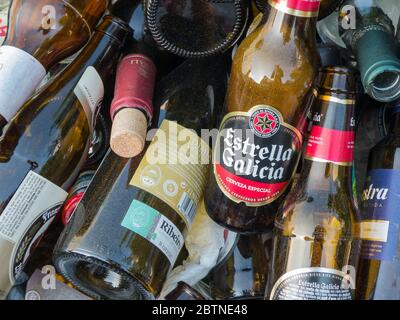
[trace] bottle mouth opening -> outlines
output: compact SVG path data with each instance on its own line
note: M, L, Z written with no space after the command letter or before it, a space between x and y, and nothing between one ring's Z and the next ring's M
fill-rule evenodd
M375 78L371 84L371 90L373 97L377 100L381 101L386 102L394 100L400 96L400 73L393 71L384 71L375 77Z
M109 265L92 257L82 256L78 254L70 254L59 257L57 265L63 276L82 292L94 298L99 299L122 300L150 300L155 298L139 283L129 276L123 271L114 269Z
M179 6L175 9L159 0L149 0L147 4L146 13L146 19L149 30L158 46L169 52L185 58L199 58L211 56L218 54L227 50L237 42L243 33L246 25L249 13L249 8L241 1L224 2L222 1L210 2L197 0L202 5L203 9L208 8L212 8L214 13L201 23L195 19L196 15L190 16L189 11L183 11ZM235 11L235 18L228 22L221 23L219 15L215 13L219 7L225 7L224 10L230 9ZM176 30L180 30L180 36L176 37Z

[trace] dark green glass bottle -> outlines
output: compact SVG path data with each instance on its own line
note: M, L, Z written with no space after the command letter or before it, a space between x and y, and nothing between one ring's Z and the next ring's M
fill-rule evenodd
M184 165L169 158L166 162L149 163L150 150L162 151L164 146L162 138L163 134L174 128L181 134L187 135L194 144L186 145L198 159L200 144L205 146L203 151L209 163L209 146L198 137L203 129L213 129L215 116L221 111L225 94L227 75L227 69L223 67L225 62L222 58L214 58L210 60L196 61L188 60L160 82L156 91L155 109L161 109L160 126L152 143L140 156L129 160L121 158L110 152L106 157L96 174L91 185L82 199L69 225L60 238L54 254L55 265L64 276L82 291L96 298L115 299L151 299L159 295L169 270L174 264L184 244L184 237L196 212L196 207L205 187L207 164L197 163ZM169 145L168 150L174 154L186 147L178 140L178 146ZM196 134L186 129L195 130Z

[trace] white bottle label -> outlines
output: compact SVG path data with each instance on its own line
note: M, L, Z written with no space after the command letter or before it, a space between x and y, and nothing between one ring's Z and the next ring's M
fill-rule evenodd
M42 64L32 56L24 51L15 47L9 46L0 46L0 113L8 122L12 119L21 107L28 99L39 85L46 74L46 71Z
M30 254L36 243L51 224L68 194L61 188L31 170L25 178L7 206L0 215L0 260L2 264L2 268L0 268L0 299L5 298L7 292L14 283L20 272L23 268ZM8 268L4 267L8 264Z
M96 111L98 105L102 102L104 95L104 85L102 80L100 76L94 67L91 66L87 68L74 90L74 92L84 109L88 118L89 123L93 126L94 118Z
M179 229L175 226L173 222L153 208L139 201L134 200L131 205L121 224L124 227L132 231L146 239L158 248L168 259L170 262L172 268L184 244L184 238Z

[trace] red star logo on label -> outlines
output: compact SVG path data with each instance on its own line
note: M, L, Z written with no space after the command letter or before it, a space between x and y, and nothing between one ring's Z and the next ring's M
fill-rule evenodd
M272 115L266 113L262 113L255 116L253 124L254 124L254 128L259 132L263 134L267 134L273 131L276 127L277 123L275 119Z
M250 127L255 134L260 137L265 138L271 137L277 133L279 129L280 125L280 119L275 109L267 107L262 107L260 108L254 108L249 118L249 123Z

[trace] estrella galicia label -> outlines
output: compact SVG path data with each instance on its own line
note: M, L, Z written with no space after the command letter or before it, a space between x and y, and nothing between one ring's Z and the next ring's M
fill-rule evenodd
M214 155L214 174L220 188L228 198L237 203L243 202L248 206L261 206L272 202L281 196L289 184L295 172L299 159L302 143L302 135L296 128L284 122L283 117L277 109L266 105L257 105L247 112L235 112L227 114L222 121Z

